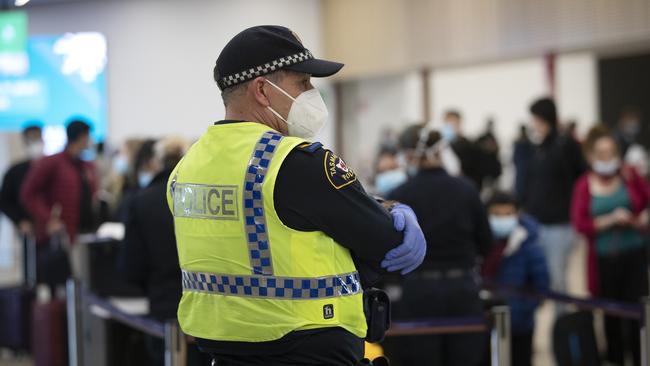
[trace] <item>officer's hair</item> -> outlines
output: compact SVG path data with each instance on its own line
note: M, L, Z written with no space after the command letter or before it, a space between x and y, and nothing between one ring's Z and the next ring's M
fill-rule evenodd
M252 81L246 81L246 82L233 86L223 90L221 94L222 99L225 107L227 107L235 100L243 95L248 85ZM264 77L277 84L279 82L286 76L295 72L287 70L280 70L264 75Z

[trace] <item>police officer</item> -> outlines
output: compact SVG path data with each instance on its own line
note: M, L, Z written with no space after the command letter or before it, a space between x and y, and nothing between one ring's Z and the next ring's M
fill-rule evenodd
M426 246L424 237L411 210L403 205L395 206L390 213L366 193L350 167L340 158L319 143L310 142L326 122L327 110L318 90L312 86L309 78L330 76L342 68L343 64L316 59L292 30L279 26L259 26L243 30L224 47L216 62L214 77L221 91L226 110L226 119L215 123L192 147L170 175L167 200L173 213L182 278L183 293L177 316L184 332L195 337L201 350L212 354L218 365L353 365L363 357L363 342L367 329L362 303L363 289L386 271L410 272L422 262Z
M418 318L475 317L482 316L482 305L478 295L479 290L474 271L478 258L487 255L492 245L492 236L486 213L474 184L466 178L450 176L442 166L441 153L445 142L439 133L423 131L421 126L411 126L400 136L399 144L418 170L411 179L390 193L388 197L410 205L418 216L428 243L427 256L422 266L404 279L401 306L405 317ZM484 351L482 334L458 334L409 337L398 340L405 343L400 348L403 365L427 365L468 366L477 365L482 359Z

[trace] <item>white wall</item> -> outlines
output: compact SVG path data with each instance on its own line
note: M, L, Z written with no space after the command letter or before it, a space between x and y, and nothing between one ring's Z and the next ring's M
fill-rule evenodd
M365 184L373 173L373 164L379 143L382 130L390 128L398 132L408 125L422 121L422 84L418 73L414 72L404 75L388 76L360 81L345 83L343 89L343 146L341 154Z
M222 118L224 111L217 86L212 79L212 68L221 49L232 36L250 26L264 24L278 24L290 27L317 56L321 54L320 5L319 0L277 0L272 2L261 0L194 0L172 1L148 0L113 0L80 2L29 7L30 35L55 34L82 31L99 31L107 37L109 58L108 69L109 141L118 142L129 136L159 136L167 134L181 134L190 138L199 137L212 122Z
M504 162L511 162L512 144L517 135L520 123L530 121L528 107L535 99L549 94L544 61L542 57L506 62L457 68L440 69L433 72L431 78L433 115L438 127L445 109L456 108L462 112L464 119L464 130L469 137L476 137L485 131L485 122L488 117L493 117L495 121L495 131L502 147L501 155ZM596 61L595 55L588 53L558 55L556 62L556 100L560 121L575 120L578 124L578 131L583 135L598 116ZM502 187L511 187L514 171L507 165L501 180Z
M590 126L600 121L598 91L597 59L592 53L575 53L558 56L556 71L556 95L558 102L559 114L564 121L571 120L576 120L577 124L577 129L580 136L584 137Z
M502 147L502 160L510 163L513 142L518 133L519 125L530 121L528 107L535 99L549 94L543 57L460 67L435 68L430 77L432 115L434 126L440 128L444 111L451 108L460 110L463 115L465 134L470 138L475 138L485 131L487 117L495 120L495 131ZM360 177L368 178L372 172L370 167L374 159L381 130L386 126L400 131L405 125L421 120L421 84L418 73L369 79L346 83L344 90L344 153L348 163L356 169ZM575 119L578 123L578 131L583 134L598 117L596 57L590 53L558 55L556 62L556 98L560 120ZM501 184L504 188L511 187L514 175L512 168L506 165Z
M463 127L465 134L471 137L476 137L485 130L485 122L488 117L494 117L497 136L501 141L511 141L515 137L519 123L528 121L528 106L535 98L548 94L544 72L544 61L540 58L520 60L468 67L437 69L431 74L433 114L436 128L441 125L444 111L451 108L457 109L463 114Z

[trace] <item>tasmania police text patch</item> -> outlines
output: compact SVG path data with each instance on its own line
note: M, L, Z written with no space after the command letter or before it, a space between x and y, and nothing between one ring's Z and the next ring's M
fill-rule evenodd
M325 166L325 174L329 182L337 189L341 188L352 183L357 180L356 176L350 167L348 167L342 159L334 154L330 151L327 151L325 155L324 168Z

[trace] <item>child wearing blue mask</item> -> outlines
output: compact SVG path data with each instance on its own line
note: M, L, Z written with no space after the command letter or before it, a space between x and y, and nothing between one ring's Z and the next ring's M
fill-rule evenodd
M533 290L549 290L549 274L544 254L537 242L537 224L532 218L519 213L517 202L512 194L502 192L495 192L487 203L490 225L496 242L492 252L485 260L482 271L485 280L508 286ZM507 301L511 312L512 340L512 366L531 365L535 312L540 302L534 300L517 297L508 297Z

